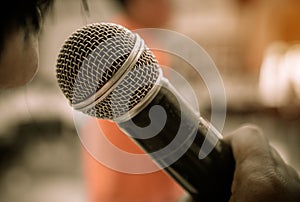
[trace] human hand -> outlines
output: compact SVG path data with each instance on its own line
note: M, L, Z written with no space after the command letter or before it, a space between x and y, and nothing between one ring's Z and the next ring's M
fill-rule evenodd
M284 162L275 149L270 146L267 139L258 128L251 126L244 126L224 138L224 141L231 145L236 164L233 182L231 188L232 194L230 200L232 202L269 202L277 201L288 202L300 201L300 180L299 176L295 170ZM188 202L192 202L191 198L186 198L181 201Z

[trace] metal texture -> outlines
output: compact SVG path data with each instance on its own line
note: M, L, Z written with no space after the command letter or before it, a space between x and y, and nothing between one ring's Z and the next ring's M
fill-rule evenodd
M99 118L113 120L125 114L141 101L151 90L159 77L159 67L156 59L151 51L144 45L143 41L138 35L119 25L111 23L94 23L86 26L78 30L69 37L64 44L58 57L57 66L57 80L62 91L75 109L78 109L89 115Z

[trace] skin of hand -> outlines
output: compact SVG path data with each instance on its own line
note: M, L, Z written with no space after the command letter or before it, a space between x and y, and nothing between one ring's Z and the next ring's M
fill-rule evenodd
M234 177L231 189L232 194L229 202L272 202L276 201L289 202L293 202L300 201L300 179L298 173L293 168L286 164L274 148L271 147L267 139L263 134L259 128L250 125L246 126L243 126L224 138L224 141L231 145L236 163ZM179 201L186 202L192 202L193 200L187 196L185 196Z

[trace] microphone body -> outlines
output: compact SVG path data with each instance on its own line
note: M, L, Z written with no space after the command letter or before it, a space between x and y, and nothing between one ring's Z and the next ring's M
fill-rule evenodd
M231 148L220 139L218 139L216 144L213 149L203 160L198 157L207 134L211 136L209 139L215 140L220 135L212 133L208 133L209 127L213 127L210 124L196 114L166 80L162 80L161 86L155 97L141 110L133 117L129 120L124 122L118 122L118 126L127 134L151 156L158 165L163 166L166 172L171 176L192 196L195 201L207 201L216 202L229 201L231 194L231 185L233 177L235 163L232 154ZM161 106L165 111L167 118L163 128L155 136L146 139L142 136L160 128L161 123L154 120L161 120L161 113L152 114L150 121L149 115L154 106ZM184 131L184 135L175 141L172 140L178 136L178 130ZM164 155L158 154L156 152L169 146L169 148L165 151ZM144 128L148 126L147 130L142 131L136 127ZM177 156L181 156L175 162L170 164ZM205 143L214 145L216 141L208 142ZM198 122L198 125L193 124Z
M88 25L74 33L65 43L58 58L57 69L57 77L59 86L74 108L94 117L104 119L109 119L116 122L120 128L148 153L156 163L160 166L184 188L197 201L214 201L222 202L228 201L231 195L231 187L235 164L230 146L222 140L222 136L215 128L196 113L176 91L172 85L162 75L161 70L153 54L146 46L140 37L121 26L110 23ZM204 147L210 148L208 152Z

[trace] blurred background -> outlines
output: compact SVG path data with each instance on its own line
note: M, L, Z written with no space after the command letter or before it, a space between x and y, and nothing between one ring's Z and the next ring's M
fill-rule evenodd
M270 139L271 145L275 147L283 157L285 161L300 171L299 149L300 145L300 16L300 2L296 0L209 0L170 0L172 4L172 15L166 28L182 33L194 40L206 50L216 64L224 82L227 100L227 115L223 134L228 133L242 124L249 123L258 124ZM107 0L56 0L50 16L46 19L44 28L40 40L40 69L34 80L26 86L20 89L14 89L1 92L0 109L0 202L20 202L61 202L82 202L87 201L84 179L82 175L81 146L73 121L73 113L58 87L55 76L56 58L65 39L76 29L88 23L94 22L109 21L120 12L120 7L115 1ZM191 83L197 95L199 101L201 114L209 120L211 107L210 98L201 78L196 76L184 61L174 57L172 67L182 75ZM89 5L88 11L85 2Z

